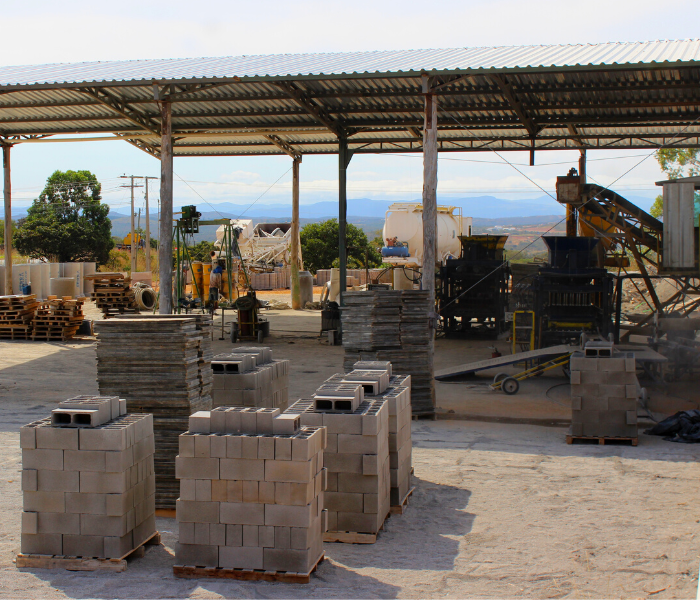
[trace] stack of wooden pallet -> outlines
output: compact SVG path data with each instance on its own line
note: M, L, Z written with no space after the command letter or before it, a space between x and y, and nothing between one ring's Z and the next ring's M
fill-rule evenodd
M129 412L147 412L153 414L155 439L156 508L173 509L179 494L179 486L175 476L175 457L178 451L178 436L188 430L189 416L195 411L212 409L211 389L212 383L211 356L211 317L207 315L137 315L132 317L127 316L95 322L94 327L98 338L97 349L97 377L100 394L106 396L117 396L126 399Z
M35 311L37 307L36 295L12 295L10 296L0 296L0 339L30 339Z
M97 306L106 318L120 314L138 314L139 310L135 300L135 295L134 291L130 286L130 279L124 277L124 273L96 273L94 274L85 276L85 279L93 280L94 284L94 291L90 294Z
M32 333L32 340L65 341L74 337L84 318L82 307L86 298L75 298L68 296L61 298L54 296L49 296L47 301L40 303L35 314Z
M356 361L390 361L397 373L411 375L411 401L413 416L429 416L435 413L435 398L432 357L430 342L433 332L429 324L431 308L428 292L415 290L388 290L386 291L348 292L344 293L345 306L342 310L343 345L345 349L345 371L351 371ZM401 307L388 310L388 305ZM399 314L394 314L397 309Z

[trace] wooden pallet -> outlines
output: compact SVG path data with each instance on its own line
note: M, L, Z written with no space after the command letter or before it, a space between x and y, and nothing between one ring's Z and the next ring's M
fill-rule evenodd
M420 413L412 413L412 420L428 420L437 421L437 414L434 412L424 412Z
M93 571L100 570L104 571L121 572L126 571L128 558L139 558L145 556L145 545L159 545L161 541L160 533L156 532L138 547L119 558L106 558L29 554L18 554L16 558L16 568L64 569L71 571Z
M307 573L302 573L281 571L248 570L242 569L230 569L214 567L203 567L180 565L173 566L173 575L180 578L195 578L232 579L248 581L263 581L285 583L309 584L311 575L323 561L325 557L323 552L311 570Z
M399 515L403 514L407 509L409 497L411 496L415 489L415 487L411 487L399 505L390 507L390 515L398 514Z
M567 435L566 440L566 444L574 444L576 441L585 443L588 442L594 442L600 445L628 443L632 446L638 446L638 437L608 437L586 436L579 436Z
M329 543L341 543L364 544L370 544L375 543L379 533L347 532L325 532L323 535L323 541ZM389 518L392 512L388 512L384 520L385 521ZM384 528L384 521L379 529L381 532Z

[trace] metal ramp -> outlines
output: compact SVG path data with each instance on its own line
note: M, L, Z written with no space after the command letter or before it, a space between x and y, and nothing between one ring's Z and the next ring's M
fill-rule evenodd
M497 367L510 365L529 360L558 356L571 353L579 349L579 346L559 345L551 347L513 354L471 363L456 366L440 370L435 373L434 378L439 381Z

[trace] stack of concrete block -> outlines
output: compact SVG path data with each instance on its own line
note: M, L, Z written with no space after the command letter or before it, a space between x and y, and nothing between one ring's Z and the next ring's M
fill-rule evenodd
M286 409L288 405L289 367L289 360L274 360L269 347L248 347L242 346L235 348L233 353L216 355L212 361L213 381L213 406L242 406Z
M322 537L326 527L323 508L326 473L323 467L323 454L326 443L325 430L321 427L300 427L299 416L280 414L279 409L233 407L221 407L191 415L189 432L180 435L180 450L176 465L181 492L177 505L177 519L179 523L179 543L176 550L176 560L181 565L308 573L316 564L322 555Z
M615 437L638 438L637 417L637 399L639 395L639 385L636 375L636 365L633 353L617 351L610 342L589 342L582 352L575 352L570 359L572 416L571 434L575 436L590 437Z
M411 375L394 375L389 377L388 386L380 393L374 394L366 386L364 392L366 400L382 399L387 401L389 412L389 425L388 429L389 441L390 476L391 485L390 496L391 506L401 506L411 487L412 449L411 423L412 419L411 402ZM338 374L328 379L326 383L339 383L358 378L352 374L374 371L391 375L392 369L391 363L384 361L359 361L355 364L356 370L346 375Z
M323 385L310 400L299 400L288 409L287 414L300 414L302 425L327 427L328 445L324 454L325 466L328 470L328 485L325 495L325 507L328 511L328 532L347 532L376 534L381 528L389 512L390 504L389 421L389 401L382 399L366 399L361 384L355 384L352 393L347 390L349 384Z
M155 463L157 486L156 504L158 508L174 509L179 493L179 486L175 476L175 457L178 451L178 435L188 429L189 415L199 410L209 410L211 406L212 373L210 363L213 354L210 341L212 322L210 315L135 315L94 322L98 338L97 347L97 377L100 393L104 395L116 395L127 400L128 410L134 412L147 412L153 414L156 443Z
M21 548L22 554L35 554L109 558L121 558L155 535L155 490L153 417L149 414L126 414L126 401L113 397L81 396L61 403L51 416L21 428L23 506Z

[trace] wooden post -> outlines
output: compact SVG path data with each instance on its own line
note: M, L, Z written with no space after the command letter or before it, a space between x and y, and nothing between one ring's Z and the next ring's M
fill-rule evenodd
M150 227L149 204L148 178L147 175L144 179L145 183L145 254L145 271L151 273L150 241Z
M130 220L131 236L130 255L131 261L131 271L132 275L137 272L137 248L135 240L135 227L134 204L134 178L133 174L130 178L131 200L131 216Z
M350 157L346 138L338 138L339 146L339 214L338 222L339 224L339 255L340 283L339 291L340 295L340 304L344 305L343 295L346 290L347 274L347 244L346 239L347 217L347 195L346 188L347 182L346 175Z
M173 232L173 156L172 137L171 104L168 100L159 102L161 114L161 188L160 192L161 200L161 210L159 244L159 281L160 285L159 304L159 314L172 314L172 272L173 242L172 238Z
M291 267L292 309L297 310L302 309L301 300L299 276L300 265L299 256L299 167L302 157L293 159L292 215L291 238Z
M422 200L423 204L423 246L422 269L422 289L429 291L432 307L435 302L435 272L437 256L437 201L436 197L437 183L437 160L438 156L437 135L437 96L424 89L425 97L425 112L423 137L424 179Z
M5 285L5 295L13 295L12 276L12 222L11 199L11 178L10 155L11 145L3 143L2 148L3 152L4 192L4 245L5 267L4 281Z

